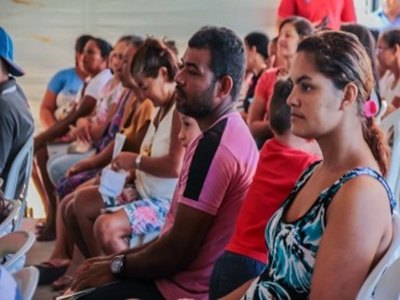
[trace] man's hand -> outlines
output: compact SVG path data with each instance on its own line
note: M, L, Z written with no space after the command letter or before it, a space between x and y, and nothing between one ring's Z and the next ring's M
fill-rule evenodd
M71 285L71 289L74 291L79 291L91 287L99 287L104 285L115 280L110 270L110 262L107 256L107 258L102 259L86 260L77 271L75 278Z
M113 170L117 171L122 169L128 171L131 169L135 169L135 162L137 155L136 153L128 152L122 152L112 161L111 165Z

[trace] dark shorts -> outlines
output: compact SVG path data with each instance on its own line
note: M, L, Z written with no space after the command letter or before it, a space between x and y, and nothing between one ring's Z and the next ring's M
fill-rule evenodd
M131 298L134 298L146 300L158 300L165 299L161 293L158 289L154 281L150 280L125 280L123 281L119 281L108 284L102 287L97 288L93 291L83 296L77 298L77 299L94 300L99 300L103 299L108 300L110 299L115 300Z
M250 257L234 253L229 251L225 251L216 262L210 279L209 292L209 299L218 299L228 294L242 285L251 279L255 278L261 274L265 267L263 263Z

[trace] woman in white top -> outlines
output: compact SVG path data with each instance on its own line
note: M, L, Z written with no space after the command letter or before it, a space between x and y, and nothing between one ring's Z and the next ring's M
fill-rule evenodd
M116 112L119 101L122 99L124 89L121 83L120 75L117 71L122 63L122 55L126 48L131 45L130 36L119 39L116 43L110 56L108 68L105 74L110 74L110 69L114 74L111 78L107 75L108 80L105 84L101 81L101 85L95 88L100 92L97 99L96 106L91 115L79 118L74 127L73 126L68 135L75 141L71 144L65 146L65 150L58 154L51 156L47 163L47 169L51 181L56 186L62 178L66 175L66 171L73 165L93 154L101 140L103 134ZM86 89L87 91L94 80L99 77L96 76L88 85Z
M56 200L54 196L54 187L48 175L46 166L49 156L47 143L56 141L68 132L70 125L74 125L79 118L90 114L95 107L97 102L100 98L101 90L109 79L112 77L111 71L107 68L108 57L112 49L111 45L101 38L92 38L85 44L83 56L83 67L92 79L84 86L81 93L78 93L79 100L74 110L63 119L39 134L34 139L34 148L35 162L33 170L33 180L38 190L45 192L41 196L46 212L47 218L45 227L38 237L38 241L53 240L55 237L55 222Z
M381 95L388 105L387 114L400 107L400 29L394 29L384 33L379 37L378 44L378 58L381 70L386 70L379 83Z
M177 68L176 58L166 46L154 39L147 39L144 44L137 52L132 63L132 74L144 96L150 98L158 109L153 121L149 126L141 146L140 153L123 152L112 162L115 170L123 169L129 171L136 187L127 192L123 192L118 198L103 197L99 194L97 186L88 187L76 193L75 197L64 211L64 221L74 240L84 256L88 257L119 251L128 247L128 239L132 234L137 235L149 233L160 230L164 222L177 181L181 166L184 151L178 136L180 128L179 116L175 109L175 85L174 78ZM113 207L123 205L121 209L115 212L99 216L102 208ZM102 246L102 250L98 246L98 241ZM94 232L98 240L96 241L93 230L95 224Z

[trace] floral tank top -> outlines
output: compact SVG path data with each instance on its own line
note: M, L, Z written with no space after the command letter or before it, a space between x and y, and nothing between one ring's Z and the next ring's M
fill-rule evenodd
M303 217L296 221L289 223L284 223L283 218L287 209L293 201L298 193L305 184L312 174L319 162L312 165L305 171L296 184L288 198L277 212L272 217L266 228L265 237L269 251L268 265L259 277L258 281L253 282L243 299L307 299L310 291L312 275L314 267L316 255L319 247L320 241L325 229L325 215L330 204L337 191L349 180L360 175L366 175L371 176L377 180L383 185L387 192L392 212L396 204L394 196L386 181L379 173L372 169L364 167L356 168L347 172L331 186L321 192L317 199L309 210Z

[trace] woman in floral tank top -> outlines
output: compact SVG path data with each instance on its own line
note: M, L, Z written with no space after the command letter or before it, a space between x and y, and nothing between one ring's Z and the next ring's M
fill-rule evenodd
M389 157L387 145L382 133L375 123L373 117L376 108L369 99L373 86L373 79L370 62L365 51L355 36L344 32L325 31L309 37L300 42L290 73L290 80L295 84L287 102L291 108L291 129L294 134L306 138L315 138L319 144L323 155L323 161L313 165L303 174L282 206L271 219L265 232L269 255L266 269L246 292L245 299L355 299L369 272L387 251L392 239L392 213L395 201L391 191L383 177L387 174Z

